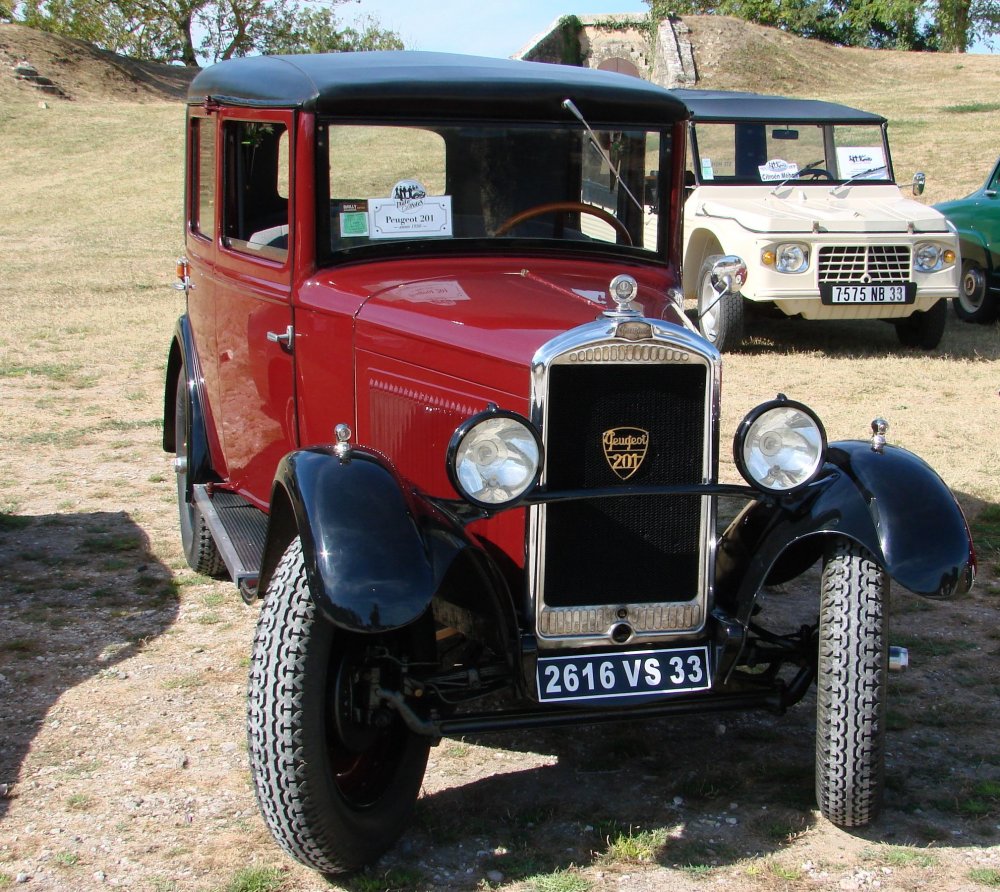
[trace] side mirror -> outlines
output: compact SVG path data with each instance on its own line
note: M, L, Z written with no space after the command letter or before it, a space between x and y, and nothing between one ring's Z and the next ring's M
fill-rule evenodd
M912 182L912 191L915 196L922 195L925 189L926 181L926 175L922 172L918 172L914 174Z
M747 278L747 266L740 257L733 255L726 255L717 258L712 265L710 280L712 287L720 296L727 293L735 294L739 292Z

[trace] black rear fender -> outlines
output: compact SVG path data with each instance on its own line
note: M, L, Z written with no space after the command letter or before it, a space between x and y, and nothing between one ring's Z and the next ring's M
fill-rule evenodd
M211 482L219 479L213 470L207 430L206 404L200 367L189 321L186 315L178 320L168 355L164 393L162 446L165 452L174 453L176 446L175 411L176 390L182 369L190 401L189 429L187 434L188 452L187 485Z

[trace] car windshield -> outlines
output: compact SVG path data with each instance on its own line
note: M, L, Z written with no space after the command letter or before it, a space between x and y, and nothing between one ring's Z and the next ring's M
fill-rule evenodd
M892 172L882 127L878 125L840 125L819 123L795 124L747 122L730 123L700 122L693 126L689 181L705 184L745 185L778 184L785 182L808 183L843 183L849 180L860 183L892 183Z
M671 169L670 134L640 129L612 129L595 124L591 133L575 122L566 125L490 124L406 126L325 122L319 128L318 232L320 261L335 262L371 254L444 252L450 250L503 251L552 247L579 252L611 252L660 260L665 254L667 220L660 222L660 192L666 185L658 171Z

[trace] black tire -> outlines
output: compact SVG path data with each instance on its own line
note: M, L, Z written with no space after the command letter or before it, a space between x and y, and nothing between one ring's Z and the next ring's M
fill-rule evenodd
M981 265L976 260L964 260L962 267L962 277L958 296L953 302L954 313L964 321L972 323L991 324L996 320L998 313L997 303L988 292L986 275Z
M186 376L182 367L178 376L175 400L175 466L177 486L177 496L182 547L187 564L196 572L211 577L222 577L226 575L227 569L210 531L205 523L202 513L195 504L187 499L187 487L189 454L188 445L190 433L190 400L187 390Z
M394 843L407 824L424 775L430 740L409 730L394 711L383 710L379 727L354 721L350 707L357 681L372 647L384 648L393 657L424 656L434 640L422 623L388 635L362 635L335 628L319 614L309 591L300 541L297 537L287 548L269 585L256 632L249 681L248 716L249 753L256 795L262 815L277 843L298 862L330 876L368 865ZM393 687L384 666L380 683Z
M947 319L946 301L942 299L937 301L931 308L925 311L916 311L908 317L899 320L895 323L898 339L903 346L928 350L936 348L939 344L943 336Z
M881 808L885 777L885 720L888 662L888 584L886 575L866 550L847 539L836 539L825 556L821 587L817 688L816 796L822 815L839 827L862 827L875 820Z
M744 327L744 301L739 293L727 293L720 298L711 283L711 267L707 264L703 267L699 280L698 293L697 322L700 333L722 353L739 347L743 339Z

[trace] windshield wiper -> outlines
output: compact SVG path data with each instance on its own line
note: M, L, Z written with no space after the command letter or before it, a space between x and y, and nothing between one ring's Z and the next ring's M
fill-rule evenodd
M784 186L790 181L798 178L803 174L825 162L821 159L808 164L803 168L790 175L775 185L771 190L770 194L775 194L777 190Z
M830 194L836 194L837 191L845 188L855 181L878 171L886 168L885 164L879 165L856 174L844 182L836 185L830 189Z
M642 214L646 213L643 205L633 194L621 177L616 167L607 153L601 145L596 134L582 114L571 99L567 98L562 101L562 106L579 120L586 130L593 146L610 169L617 183L629 197Z

